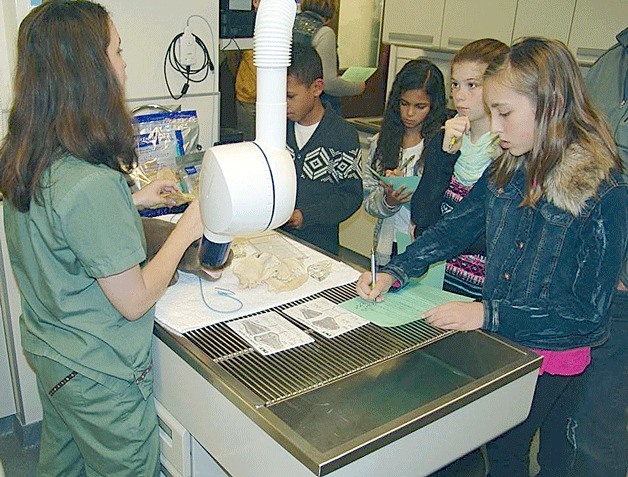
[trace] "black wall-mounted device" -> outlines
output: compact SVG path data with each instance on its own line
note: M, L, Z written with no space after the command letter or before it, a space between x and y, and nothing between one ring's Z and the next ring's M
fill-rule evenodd
M220 0L220 14L219 37L224 39L233 38L246 38L253 37L255 22L255 16L256 12L253 8L251 0Z

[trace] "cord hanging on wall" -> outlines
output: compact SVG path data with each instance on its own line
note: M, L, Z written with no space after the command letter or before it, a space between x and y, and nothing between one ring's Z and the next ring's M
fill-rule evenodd
M178 34L174 37L167 48L163 67L164 77L169 94L173 99L177 100L183 97L187 92L191 83L200 83L206 79L210 71L214 72L214 65L211 59L209 51L203 41L197 36L192 33L189 26L186 26L185 31ZM168 64L176 72L183 76L185 82L178 97L172 91L168 80L167 69ZM200 48L202 55L202 60L199 67L193 67L196 62L195 53L196 47Z

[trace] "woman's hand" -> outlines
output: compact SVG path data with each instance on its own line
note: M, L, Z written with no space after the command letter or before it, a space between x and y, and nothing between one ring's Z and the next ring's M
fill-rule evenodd
M460 149L462 136L470 131L470 122L468 117L459 115L446 121L444 128L445 131L442 146L442 150L452 154L456 152Z
M181 189L176 182L172 180L160 179L151 182L138 191L132 194L134 205L139 210L159 205L172 206L176 205L176 201L170 197L165 197L165 195L175 193L181 193Z
M370 271L361 274L356 284L356 291L359 296L366 300L380 302L384 300L383 296L390 288L396 279L392 275L385 273L376 273L376 282L374 286L372 286L372 275Z
M459 302L455 301L436 306L423 313L422 316L428 324L439 328L457 330L463 330L467 331L482 328L484 317L484 308L482 302Z

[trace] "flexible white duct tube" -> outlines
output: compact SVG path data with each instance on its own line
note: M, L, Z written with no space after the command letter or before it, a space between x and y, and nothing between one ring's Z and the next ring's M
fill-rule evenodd
M262 143L277 147L285 147L286 131L286 71L290 63L292 34L292 30L296 13L296 2L292 0L262 0L257 13L254 37L254 63L257 68L256 134L256 142Z

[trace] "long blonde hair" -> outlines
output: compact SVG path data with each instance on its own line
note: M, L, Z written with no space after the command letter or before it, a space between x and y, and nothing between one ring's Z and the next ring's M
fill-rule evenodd
M532 150L521 158L506 152L493 163L491 177L496 186L504 187L524 159L526 170L526 191L521 205L534 206L546 192L544 188L545 181L551 172L560 162L569 146L577 144L593 157L610 156L618 169L623 168L607 121L591 101L580 71L573 56L564 44L557 40L529 36L517 42L508 51L491 62L484 74L485 82L494 81L529 98L536 107L534 142Z

